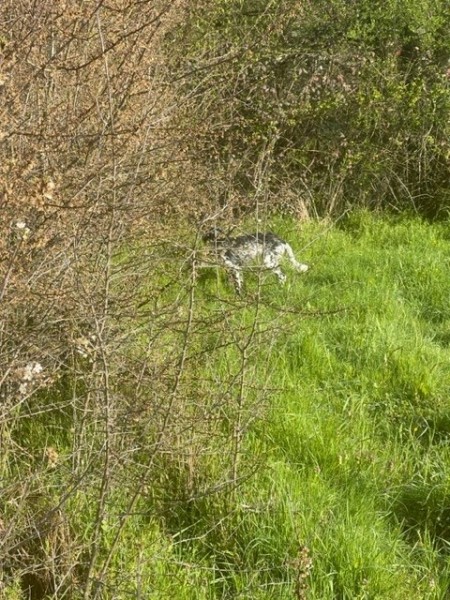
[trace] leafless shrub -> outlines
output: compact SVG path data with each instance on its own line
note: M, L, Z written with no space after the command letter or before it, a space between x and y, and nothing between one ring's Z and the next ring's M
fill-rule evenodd
M178 97L173 75L165 64L161 45L190 4L181 0L144 3L136 0L114 0L108 4L76 1L33 3L7 0L0 9L3 34L0 40L0 123L0 187L2 214L0 242L0 431L2 482L0 560L5 566L2 587L12 589L18 582L28 598L69 598L75 588L87 598L98 598L119 548L125 525L159 480L169 490L168 474L180 485L173 503L234 489L253 468L241 465L243 439L258 412L254 410L254 367L251 358L255 342L262 334L258 329L258 307L252 325L238 332L230 324L242 305L232 304L217 315L204 316L198 308L198 282L186 266L198 248L191 235L174 240L170 225L215 207L210 192L224 187L220 181L210 182L206 171L185 148L190 126L184 119L190 97ZM207 381L208 359L234 347L233 366L224 378ZM113 519L115 499L121 493L121 515ZM211 336L209 350L199 341ZM167 508L168 498L154 503ZM168 269L167 255L176 258Z

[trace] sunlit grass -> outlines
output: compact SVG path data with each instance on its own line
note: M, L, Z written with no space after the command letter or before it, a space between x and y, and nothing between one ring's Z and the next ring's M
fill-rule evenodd
M415 218L390 218L361 213L345 217L335 224L274 219L269 227L291 243L299 259L311 265L311 271L301 276L286 265L287 283L281 288L271 273L247 275L243 297L237 298L222 268L206 268L194 283L187 258L191 240L188 228L178 239L170 256L153 247L148 257L139 248L125 252L119 261L149 260L155 270L142 289L143 317L120 323L129 360L148 359L157 374L159 365L176 368L181 345L188 335L182 384L173 405L173 445L153 459L151 471L145 466L152 430L151 403L144 398L139 419L131 418L123 454L130 457L113 473L122 483L111 490L107 514L101 525L104 558L114 543L104 589L115 589L113 598L198 599L409 599L447 599L450 580L450 316L448 311L450 263L449 235L443 224L430 224ZM46 470L37 483L42 504L66 484L71 462L71 411L61 386L61 410L18 421L12 434L25 450L10 462L10 475L41 463L45 447L58 451L58 468ZM95 525L96 464L93 460L82 493L70 495L65 508L74 536L87 544ZM133 390L121 382L121 392L133 402ZM126 511L137 486L141 489L129 515ZM176 361L163 362L172 353Z
M221 571L221 594L232 593L245 598L245 586L252 587L251 597L295 597L295 557L299 547L307 546L314 567L305 579L306 598L446 598L450 573L448 546L450 538L449 493L450 371L447 310L450 251L444 228L416 220L390 219L361 214L342 220L336 228L310 223L300 229L280 221L273 228L291 242L302 260L313 265L310 273L302 277L290 272L287 286L282 290L266 276L259 291L256 276L247 279L247 295L262 302L258 318L275 324L269 351L264 344L253 359L265 361L273 389L264 421L255 423L246 442L246 452L260 454L263 447L265 459L258 476L240 490L239 526L232 515L227 521L234 532L226 544L218 538L214 561L231 553L233 557ZM208 297L213 291L232 297L223 276L206 277L201 293ZM254 314L247 306L239 315L241 325ZM223 365L211 361L207 369L223 369ZM219 359L229 365L230 355Z

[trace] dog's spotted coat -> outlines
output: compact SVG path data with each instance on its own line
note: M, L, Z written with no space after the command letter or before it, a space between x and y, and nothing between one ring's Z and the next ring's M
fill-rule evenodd
M280 267L281 260L285 254L298 272L305 272L309 269L308 265L298 262L295 257L291 246L285 241L271 232L263 233L255 233L233 237L225 235L223 231L218 228L213 228L203 236L203 240L212 244L221 260L232 276L237 293L241 294L243 282L243 268L250 266L256 259L260 258L265 268L271 270L282 284L287 280Z

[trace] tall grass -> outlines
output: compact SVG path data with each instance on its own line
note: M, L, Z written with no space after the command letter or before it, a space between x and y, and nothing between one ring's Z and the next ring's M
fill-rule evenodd
M98 535L103 542L98 555L109 566L93 590L98 598L202 599L231 598L278 599L445 599L450 585L450 445L450 319L448 312L450 237L445 224L431 224L413 217L396 218L355 212L335 224L315 221L301 225L277 217L270 227L291 242L300 259L312 265L310 273L301 276L289 270L288 283L281 289L272 274L248 274L244 299L237 299L222 270L206 269L195 282L194 315L182 391L172 402L181 419L173 416L162 451L152 459L151 474L146 461L152 438L152 426L163 407L151 405L158 381L134 414L132 389L120 382L122 393L130 398L125 435L120 450L125 458L117 461L110 493ZM61 499L60 490L73 486L64 503L68 538L76 538L80 552L68 551L62 535L55 547L50 540L35 560L48 561L57 550L76 566L70 589L56 597L81 597L86 548L96 525L96 448L90 465L78 464L72 448L77 426L63 401L67 394L61 384L59 410L18 419L12 434L26 451L2 457L2 473L9 484L42 463L42 448L55 447L59 460L26 484L36 486L34 501L42 508ZM174 314L181 320L188 310L189 298L183 291L182 253L178 251L154 275L154 285L161 288L160 304L175 302ZM157 325L145 321L126 350L130 357L148 356L148 340ZM160 335L152 360L175 350L183 334L175 328ZM30 504L1 504L5 521L34 518ZM9 574L3 590L9 600L20 597L19 579ZM138 481L140 490L136 503L129 503ZM78 480L70 480L70 472L80 474Z
M447 305L450 249L445 225L431 225L418 219L388 218L361 213L350 216L329 231L326 223L312 223L297 230L295 224L279 220L272 226L293 243L302 259L314 266L306 278L291 274L285 290L269 284L269 276L263 281L259 321L272 324L272 336L263 340L252 360L267 378L265 384L270 390L265 417L253 423L244 450L248 458L258 456L261 463L257 475L241 487L232 507L219 511L204 507L200 520L207 539L196 544L196 549L219 572L211 597L312 598L446 598L450 576L448 550L450 535L448 460L450 366L449 362ZM211 275L202 287L207 302L213 288L226 295L226 283ZM225 355L204 366L216 374L230 366L233 356ZM297 558L306 547L312 564L311 570ZM257 280L249 277L246 294L256 294ZM244 321L253 315L249 307L238 315ZM304 568L303 589L295 583ZM212 525L224 518L219 529Z

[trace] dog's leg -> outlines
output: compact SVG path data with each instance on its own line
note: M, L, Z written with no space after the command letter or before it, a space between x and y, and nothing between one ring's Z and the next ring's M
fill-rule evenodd
M236 292L240 296L242 291L243 278L242 273L240 268L236 266L236 264L225 255L222 257L225 265L233 281Z
M279 266L276 267L271 270L276 274L276 275L281 285L284 285L286 281L286 276L283 272Z
M234 284L235 290L238 295L241 295L242 291L243 278L240 270L234 267L229 269L230 274Z
M286 282L286 277L280 268L278 260L276 256L270 254L266 254L263 259L264 266L272 271L277 277L281 285Z

